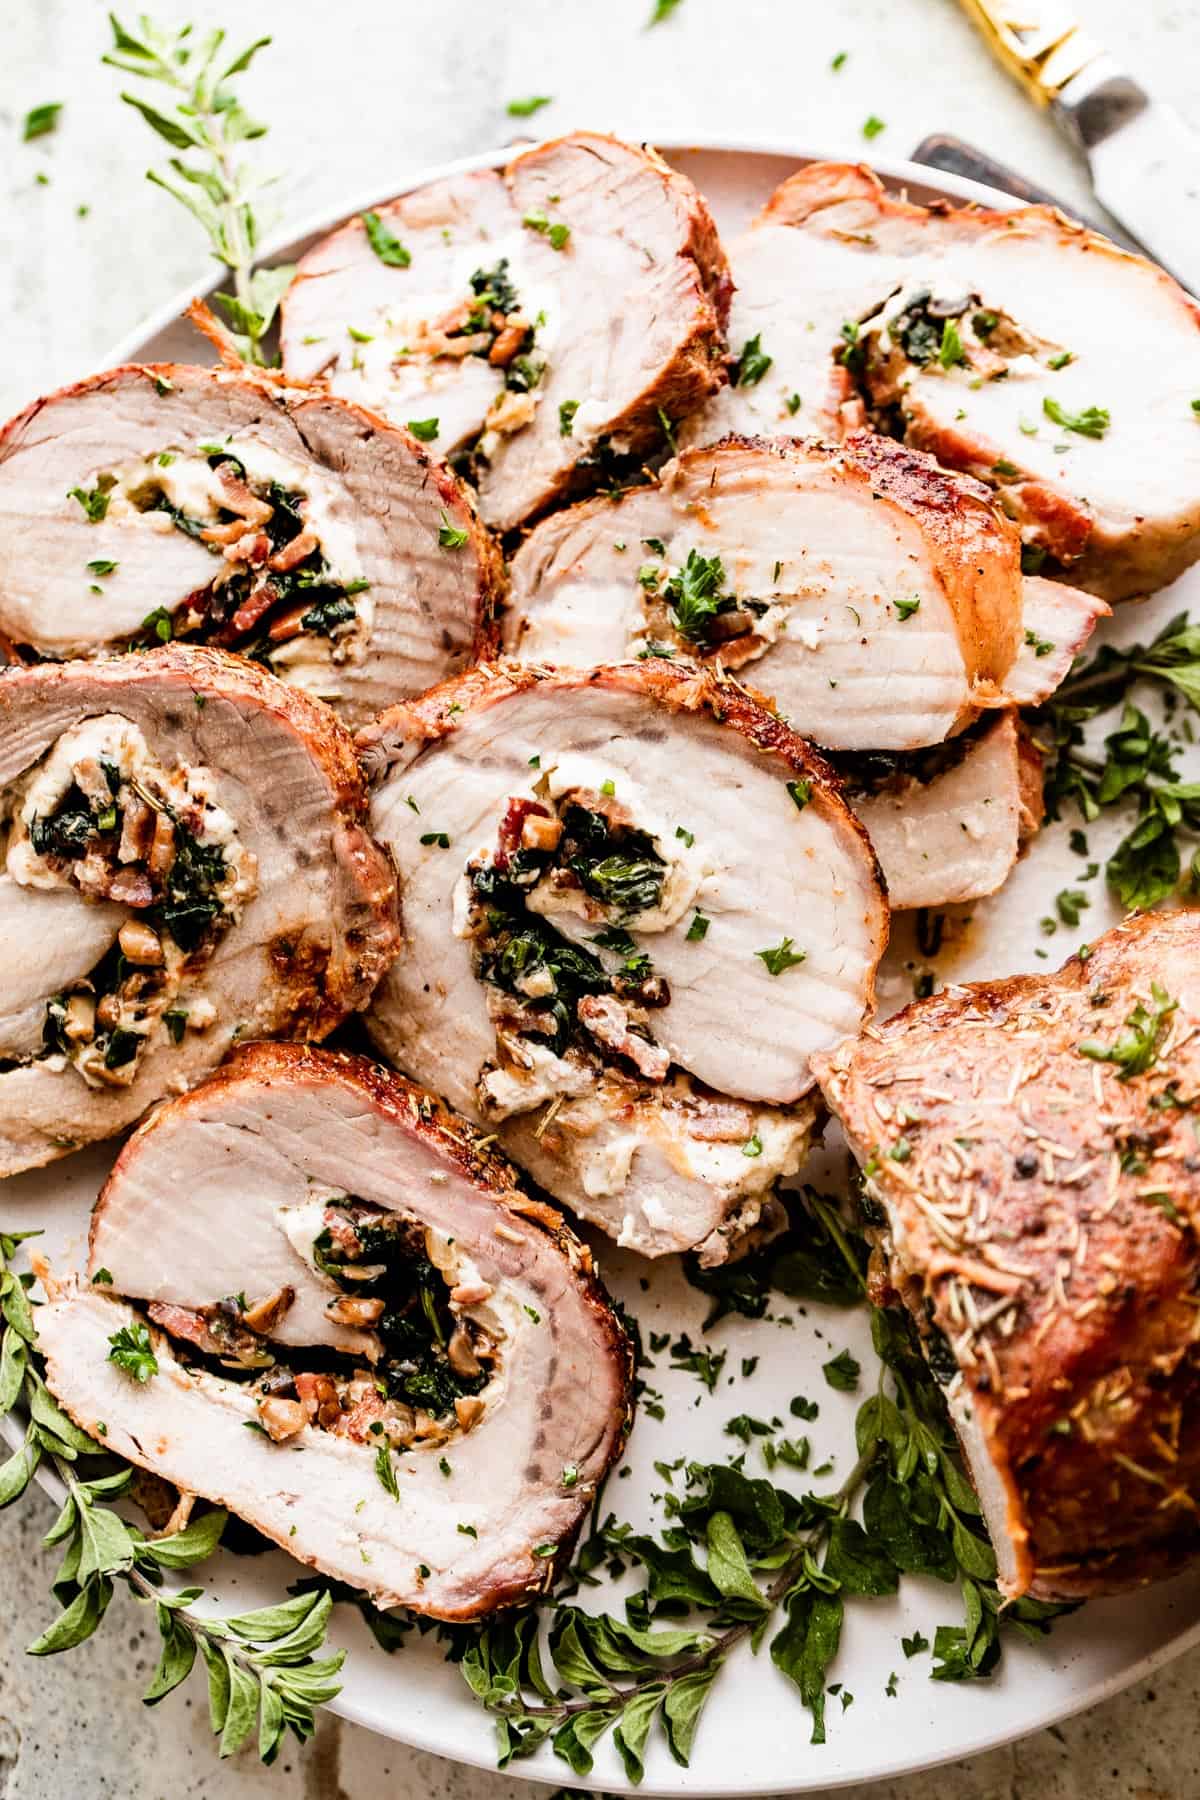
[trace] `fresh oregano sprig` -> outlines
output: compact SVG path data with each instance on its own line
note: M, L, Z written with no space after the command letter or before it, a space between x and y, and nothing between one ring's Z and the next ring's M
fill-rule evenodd
M207 231L215 255L233 274L233 292L215 296L226 312L242 360L261 366L266 362L263 342L294 272L290 265L256 269L255 255L262 230L255 199L275 178L261 176L243 154L244 145L265 135L267 127L246 112L229 85L272 40L262 36L231 57L224 50L226 32L217 28L194 40L190 24L174 31L142 13L133 30L109 14L114 44L103 60L106 64L172 90L173 102L165 111L135 93L123 92L121 97L179 154L169 159L170 176L152 168L147 177L186 207Z
M148 1538L109 1504L128 1492L135 1474L71 1421L46 1387L36 1347L36 1315L27 1292L33 1277L10 1266L21 1240L37 1233L0 1233L0 1310L5 1326L0 1343L0 1415L22 1407L28 1421L23 1442L0 1468L0 1507L19 1499L43 1459L52 1464L67 1492L62 1508L43 1542L64 1552L51 1588L62 1611L28 1649L34 1655L55 1654L75 1647L93 1634L107 1612L118 1580L153 1608L162 1643L158 1666L143 1699L156 1704L189 1676L199 1653L207 1671L211 1722L223 1758L240 1748L257 1728L259 1754L265 1762L273 1762L286 1730L305 1740L315 1730L314 1709L337 1695L344 1651L320 1658L333 1598L327 1590L306 1591L279 1605L221 1619L195 1611L201 1588L163 1591L163 1573L190 1568L217 1550L228 1518L223 1510L206 1511L166 1537Z
M638 1567L646 1585L624 1601L624 1617L553 1602L544 1639L535 1613L490 1626L459 1641L462 1672L473 1693L495 1717L501 1768L548 1744L580 1776L591 1772L594 1745L610 1730L631 1782L642 1778L646 1745L657 1726L675 1760L687 1765L705 1702L731 1652L746 1641L756 1653L770 1634L770 1656L811 1713L813 1742L824 1742L827 1695L853 1702L840 1683L829 1684L848 1600L894 1595L904 1574L922 1574L960 1587L964 1622L937 1628L931 1677L942 1682L986 1678L999 1665L1004 1624L1036 1637L1064 1607L1002 1599L995 1582L995 1558L938 1384L902 1311L873 1312L871 1336L881 1364L878 1388L859 1408L856 1425L858 1461L836 1492L795 1494L745 1472L746 1452L724 1464L656 1464L669 1486L664 1505L670 1523L655 1537L606 1517L585 1543L576 1573L593 1591L601 1564L614 1579ZM759 1253L736 1292L716 1291L720 1310L762 1315L752 1284L785 1272L790 1292L865 1304L865 1247L828 1198L806 1189L792 1232L768 1253ZM676 1491L672 1473L683 1468L684 1488Z
M1188 707L1200 709L1200 629L1180 612L1147 644L1123 650L1107 645L1077 666L1035 719L1035 737L1048 756L1046 792L1048 811L1055 817L1072 804L1086 824L1114 806L1137 803L1136 822L1109 857L1106 880L1125 909L1148 909L1176 890L1183 872L1182 837L1200 838L1200 783L1178 781L1174 762L1182 748L1128 698L1138 683L1150 683L1162 692L1168 726L1181 697ZM1118 726L1104 738L1101 755L1087 747L1084 725L1117 705L1123 708ZM1193 851L1189 864L1192 883L1200 882L1200 852Z

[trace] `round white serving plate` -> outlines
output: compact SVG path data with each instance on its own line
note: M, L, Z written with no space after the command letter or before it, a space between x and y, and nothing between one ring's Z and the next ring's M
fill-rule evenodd
M719 1678L701 1724L690 1771L676 1767L656 1732L641 1793L750 1796L820 1790L893 1777L986 1750L1098 1704L1200 1641L1199 1571L1128 1598L1098 1602L1063 1620L1037 1647L1008 1635L1002 1671L989 1682L949 1686L929 1681L930 1655L905 1659L900 1637L961 1620L958 1591L929 1580L907 1579L896 1598L850 1602L834 1677L853 1703L828 1702L828 1742L811 1746L809 1716L765 1652L754 1659L743 1646ZM643 1528L661 1526L664 1479L655 1464L723 1459L740 1447L723 1429L735 1413L788 1418L788 1400L800 1392L820 1403L820 1418L802 1428L813 1441L812 1468L832 1458L834 1471L814 1485L831 1488L852 1464L856 1396L836 1393L824 1383L820 1365L846 1346L858 1356L869 1384L876 1368L866 1314L787 1302L782 1296L764 1321L724 1320L706 1341L728 1355L712 1395L691 1375L671 1371L665 1350L644 1373L666 1402L665 1422L641 1412L622 1470L610 1482L603 1506ZM1043 831L999 897L956 912L936 969L943 982L1050 968L1118 918L1098 875L1086 883L1066 841L1072 819ZM412 1635L392 1657L378 1648L353 1608L338 1607L331 1639L350 1650L337 1712L382 1734L465 1763L494 1766L492 1724L432 1639ZM42 1244L60 1271L81 1263L90 1207L113 1155L103 1146L4 1183L0 1227L45 1227ZM782 179L818 154L784 140L664 146L664 154L705 192L723 234L739 231ZM608 1285L639 1319L643 1335L686 1332L699 1343L707 1304L670 1265L644 1263L600 1240L597 1246ZM200 1571L214 1609L239 1610L277 1598L302 1571L280 1552L251 1557L223 1554ZM273 244L264 261L290 260L345 218L430 180L502 163L512 151L498 150L388 183L375 181L341 211L311 220L299 234ZM180 316L192 289L164 307L113 349L108 361L208 360L207 346ZM906 162L875 164L887 183L923 200L939 197L1010 205L1010 196ZM1148 638L1176 612L1200 600L1200 568L1151 602L1127 608L1102 634L1114 642ZM593 1777L580 1780L546 1750L513 1772L557 1785L632 1792L608 1741L598 1747ZM883 1011L911 998L913 966L925 964L903 919L897 920L879 991ZM1082 885L1092 901L1077 930L1042 931L1057 891ZM1088 831L1092 858L1100 865L1125 826L1109 821ZM606 1586L581 1603L620 1611L620 1597ZM835 1146L829 1153L826 1185L834 1186L845 1166ZM778 1469L772 1479L799 1490L814 1479ZM764 1473L759 1449L747 1452L747 1471ZM1188 776L1200 778L1199 751ZM895 1671L895 1697L884 1692Z

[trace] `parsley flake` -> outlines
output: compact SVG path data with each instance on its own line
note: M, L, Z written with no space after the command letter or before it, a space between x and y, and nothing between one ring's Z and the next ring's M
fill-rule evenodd
M158 1373L159 1367L153 1348L148 1326L140 1320L119 1329L107 1339L110 1346L108 1359L131 1375L138 1383L145 1384Z
M772 977L777 977L787 970L804 962L808 953L804 951L794 951L792 937L784 937L778 946L757 951L753 954L763 962Z
M383 222L378 212L368 211L361 216L370 247L381 262L390 267L407 268L411 263L411 253Z

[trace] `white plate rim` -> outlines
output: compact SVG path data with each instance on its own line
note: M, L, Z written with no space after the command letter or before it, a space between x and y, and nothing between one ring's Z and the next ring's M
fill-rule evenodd
M920 1773L1023 1740L1052 1725L1094 1709L1200 1644L1200 1615L1159 1646L1065 1700L1059 1698L1027 1717L1018 1731L1003 1727L984 1731L966 1747L959 1743L938 1754L921 1753L919 1761L901 1755L882 1759L872 1774L835 1774L797 1789L793 1781L713 1782L695 1768L696 1781L687 1778L683 1789L698 1800L754 1800L755 1795L819 1794ZM800 167L817 161L861 162L881 177L890 190L914 188L961 202L1004 208L1022 204L1010 193L903 158L861 159L848 150L814 148L787 135L685 138L669 133L659 138L647 133L638 140L655 146L669 162L676 155L708 154L786 159ZM435 181L502 165L544 140L529 138L417 170L404 169L393 182L365 184L349 206L316 210L295 227L280 227L262 248L259 263L266 266L298 254L307 245L363 211ZM343 1693L327 1710L388 1740L495 1774L495 1759L475 1745L448 1747L445 1734L405 1719L383 1722L376 1710ZM145 344L175 325L194 297L210 298L223 279L207 275L179 289L113 345L97 367L104 369L141 361ZM659 1788L650 1779L637 1789L613 1772L579 1777L558 1763L548 1767L536 1762L511 1764L511 1775L536 1784L595 1792L676 1796L681 1787ZM34 1479L59 1504L63 1497L62 1485L54 1474L39 1468ZM15 1448L22 1438L12 1417L0 1418L0 1434Z

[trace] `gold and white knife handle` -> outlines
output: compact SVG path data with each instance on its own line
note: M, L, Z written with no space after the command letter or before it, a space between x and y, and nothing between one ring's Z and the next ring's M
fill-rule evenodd
M1038 104L1046 106L1088 161L1094 191L1104 206L1132 232L1138 243L1195 293L1200 293L1200 142L1171 109L1147 93L1079 22L1068 5L1055 0L960 0L963 7L982 32L994 54Z
M1065 86L1106 54L1102 45L1080 26L1068 7L1052 4L1038 5L1036 0L1023 4L1006 3L1002 0L962 0L965 10L974 19L997 56L1040 105L1057 99Z
M1149 103L1149 97L1136 81L1122 71L1106 48L1077 22L1069 8L1052 4L1014 4L1009 0L962 0L965 9L977 24L997 57L1039 105L1052 105L1057 116L1085 152L1121 128Z

